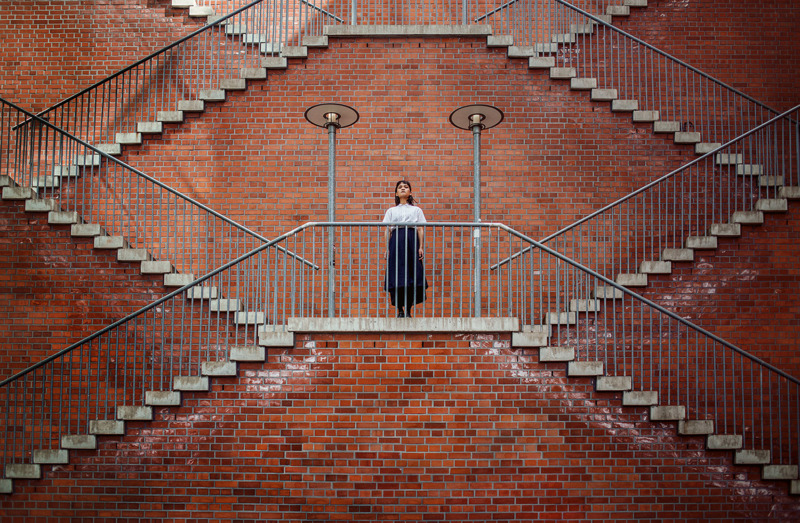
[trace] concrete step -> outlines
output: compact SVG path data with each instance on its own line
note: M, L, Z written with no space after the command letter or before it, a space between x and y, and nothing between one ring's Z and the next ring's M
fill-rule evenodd
M584 22L586 23L572 24L570 26L570 32L574 34L593 34L594 32L596 23L594 21Z
M711 236L732 237L736 237L741 236L741 225L737 223L720 223L718 224L712 224L708 232Z
M569 362L575 360L575 350L571 347L560 347L546 346L539 349L539 358L540 362Z
M200 112L204 111L204 102L201 100L180 100L178 103L178 111L183 113L184 112Z
M550 70L550 79L568 79L575 78L577 74L576 69L571 67L551 67Z
M181 287L185 285L191 284L195 278L193 274L168 273L164 275L164 286L169 287Z
M31 178L31 188L56 188L60 186L61 177L53 176L37 176Z
M568 364L567 374L572 377L579 376L602 376L604 372L604 366L602 361L570 361Z
M788 209L788 199L759 199L756 203L756 210L763 212L786 212Z
M555 57L549 56L544 57L531 57L528 64L529 68L536 69L552 69L555 65Z
M784 177L779 175L778 176L768 175L761 175L759 178L759 187L782 187L785 183Z
M196 0L172 0L172 7L175 8L187 9L191 7L196 5Z
M140 270L142 274L166 274L171 272L172 270L171 262L167 260L149 260L147 261L142 261Z
M261 57L261 67L268 69L286 69L288 65L287 64L287 58L283 57Z
M617 275L615 282L619 285L627 287L642 287L648 285L648 281L647 274L633 273L622 273Z
M294 333L290 331L282 331L266 329L259 329L258 334L258 345L266 347L292 347L294 344Z
M126 249L120 248L117 253L117 260L121 262L140 262L144 261L148 259L148 254L146 249L132 249L128 248Z
M678 422L678 433L682 435L709 435L714 433L714 420L682 420Z
M34 194L33 190L31 188L23 187L3 187L2 192L2 199L7 200L24 200L28 199L33 198Z
M612 286L597 286L593 291L592 296L597 299L621 299L625 296L623 291Z
M602 376L597 378L596 383L596 390L602 392L626 391L630 391L632 387L632 378L628 376Z
M268 54L272 55L280 53L280 48L279 44L274 43L266 41L259 45L259 49L262 54Z
M677 421L685 419L686 415L686 410L685 406L652 406L650 409L650 419L656 421Z
M534 44L533 49L535 53L534 56L554 55L558 53L559 48L559 44L550 42L546 42L544 43L538 43Z
M703 142L695 144L695 153L699 155L706 154L718 149L723 144L719 143L708 143Z
M706 442L707 449L712 450L734 450L741 449L743 445L743 437L740 435L734 435L716 434L714 435L708 435Z
M798 465L765 465L762 470L762 478L766 480L793 480L798 479Z
M13 479L0 479L0 494L13 494Z
M232 78L230 79L225 79L221 80L220 88L227 91L245 90L247 87L247 83L246 79L238 78Z
M638 100L625 100L617 99L612 101L611 110L614 112L630 112L637 111L639 106Z
M0 175L0 187L12 187L16 185L8 175Z
M551 312L546 314L544 320L546 324L551 325L572 325L577 323L577 313L573 312Z
M66 449L85 450L96 449L97 445L96 437L93 435L64 435L61 437L60 444L61 448Z
M148 406L117 406L116 411L116 416L118 420L133 421L151 421L153 418L152 408Z
M800 199L800 186L785 186L780 189L778 194L780 198L791 199Z
M765 465L770 463L771 459L771 454L769 450L751 449L743 449L741 450L737 450L734 455L734 463L740 465Z
M269 41L268 36L262 33L261 34L251 33L246 33L243 35L242 42L246 45L260 45Z
M763 224L764 220L763 212L759 211L737 211L733 213L731 218L731 222L735 223L744 224Z
M189 16L195 18L205 18L216 15L213 8L208 6L199 6L195 5L189 7Z
M525 46L512 45L507 48L507 54L508 58L528 58L533 57L539 55L533 45L529 45Z
M198 98L203 101L214 102L221 102L225 101L226 97L226 92L222 89L210 89L208 90L200 90L198 94Z
M48 223L56 225L73 224L78 223L78 213L75 211L50 211L48 214Z
M680 132L681 127L680 122L672 121L658 121L653 123L653 133L676 133Z
M637 110L633 112L632 118L634 122L654 122L660 120L660 115L659 111L647 110Z
M196 286L186 290L186 295L187 299L201 299L212 300L218 298L218 288L214 286L210 287L206 286Z
M201 366L201 375L206 376L229 377L237 375L237 364L233 361L204 361Z
M304 46L284 46L281 50L281 56L288 58L307 58L308 54L308 48Z
M570 306L569 310L572 312L594 312L599 311L601 307L599 300L595 299L590 300L580 299L571 299L570 302Z
M101 229L99 224L84 223L82 224L73 224L71 227L71 236L76 237L98 237L101 233Z
M261 325L266 323L266 316L264 312L245 311L247 312L236 312L234 318L234 323L238 325Z
M235 299L224 298L222 299L214 299L210 300L209 305L210 310L214 312L233 312L241 310L241 304L239 300Z
M121 154L121 147L119 143L111 143L107 144L102 144L96 145L97 149L107 154L112 156L116 156Z
M49 212L57 209L57 201L53 199L45 198L43 199L33 198L25 201L25 212Z
M742 154L734 153L717 153L715 156L715 163L718 165L731 165L740 164L744 163L743 156Z
M157 121L164 123L180 123L184 121L183 111L177 110L179 111L161 111L157 112Z
M310 48L328 48L328 36L304 36L302 42L303 45ZM498 42L494 46L513 45L513 38L510 36L496 35L498 36L487 36L487 43L493 39L494 42ZM511 39L509 43L505 44L499 43L507 41Z
M125 426L124 421L112 420L93 420L89 422L89 432L93 435L124 435L125 431Z
M513 46L513 35L488 35L487 38L487 47L508 47ZM308 42L308 37L303 38L303 44L309 46L307 42Z
M264 68L240 68L240 77L244 79L263 80L267 78L267 70Z
M240 362L264 362L266 359L266 352L263 346L234 346L230 348L230 353L229 357L231 361Z
M688 262L694 260L694 250L685 248L681 249L669 248L665 248L662 253L662 260L666 261L675 262Z
M573 90L589 90L597 88L597 82L596 78L572 78L570 82L570 88Z
M754 164L738 164L736 168L737 175L744 176L759 176L764 174L764 170L762 165Z
M137 122L137 132L141 134L158 134L163 132L163 124L159 120L154 122Z
M38 449L33 451L33 464L69 464L69 451L65 449Z
M639 268L639 273L646 274L671 274L672 270L670 261L642 261Z
M634 7L647 7L648 3L647 4L647 0L624 0L624 4L625 6Z
M10 464L5 464L4 476L9 479L37 479L41 478L41 467L37 464L31 464L14 463Z
M209 382L208 377L202 376L177 376L173 378L173 389L176 391L209 391Z
M593 89L591 93L591 101L615 101L618 97L618 93L617 89Z
M790 495L791 495L795 496L800 495L800 481L798 480L792 480L790 483Z
M142 144L142 137L141 133L135 132L137 133L116 133L115 137L115 141L119 144L127 145L138 144Z
M658 404L658 391L629 391L623 393L623 406L654 406Z
M180 406L181 402L181 393L177 391L145 391L145 404L149 406Z
M717 236L690 236L685 239L685 247L689 249L697 249L702 250L717 249Z
M225 25L225 34L235 36L246 34L247 32L247 24L234 22L235 23L227 22Z
M560 34L555 34L551 35L551 42L559 44L569 44L577 42L576 34L570 33L562 33Z
M100 165L101 157L100 155L77 155L73 163L79 167L87 167L98 166Z
M606 9L606 14L613 16L630 16L630 7L626 5L609 5Z
M512 347L543 347L547 345L548 340L548 336L542 333L524 332L516 332L512 334L512 342L511 340Z
M674 143L679 144L696 144L701 142L701 136L699 132L676 132L674 136Z

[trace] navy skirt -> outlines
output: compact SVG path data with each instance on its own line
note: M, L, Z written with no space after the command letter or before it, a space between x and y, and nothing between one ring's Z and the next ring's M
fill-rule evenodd
M415 227L397 227L391 234L388 247L388 257L384 288L389 294L393 306L408 307L426 301L425 291L428 287L424 272L424 266L418 255L418 239Z

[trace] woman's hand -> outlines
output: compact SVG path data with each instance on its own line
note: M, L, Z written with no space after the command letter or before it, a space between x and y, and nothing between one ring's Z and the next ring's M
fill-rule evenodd
M423 258L423 248L420 247L418 251L418 255L420 260L424 259Z

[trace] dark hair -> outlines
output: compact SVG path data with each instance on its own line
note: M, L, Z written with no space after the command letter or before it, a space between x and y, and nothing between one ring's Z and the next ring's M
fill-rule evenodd
M398 188L400 184L407 184L410 190L412 189L411 183L406 180L401 180L396 183L394 194L395 194L395 204L398 205L400 204L400 199L396 194ZM413 196L410 193L407 202L409 205L413 206L416 202Z

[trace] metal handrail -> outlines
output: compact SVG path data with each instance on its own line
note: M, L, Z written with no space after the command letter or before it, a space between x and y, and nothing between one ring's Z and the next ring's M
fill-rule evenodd
M42 116L85 94L134 69L139 66L191 39L198 35L224 23L229 19L257 4L261 3L265 0L254 0L254 1L228 14L223 16L214 22L206 25L184 36L172 43L158 50L91 85L36 114L36 116ZM32 119L29 118L11 129L14 130L28 123Z
M575 261L518 231L500 222L429 222L415 225L417 227L455 227L482 228L498 228L531 244L536 248L601 281L607 285L648 306L695 331L719 343L738 354L800 386L800 380L786 373L745 350L740 348L656 303L620 285L590 268ZM281 235L246 253L186 285L182 286L150 304L79 341L0 382L0 388L87 343L179 295L207 281L226 270L248 259L281 241L288 239L309 228L351 227L360 226L391 227L407 227L409 223L373 222L323 222L308 222Z
M800 104L780 114L715 149L654 180L611 203L589 214L567 226L539 240L539 242L544 243L573 229L605 212L630 200L636 196L661 183L714 156L733 145L746 139L761 130L782 119L787 119L788 115L800 110ZM498 262L490 268L494 270L534 248L530 247Z
M41 125L45 126L59 134L77 143L96 154L129 171L172 194L184 200L194 206L251 236L264 242L271 242L268 238L238 223L190 197L185 195L171 187L124 162L106 153L78 137L51 124L48 120L30 112L0 97L0 104L5 104L28 116L28 121L35 120ZM318 270L319 267L304 260L296 259ZM293 253L286 252L286 254L296 257Z

